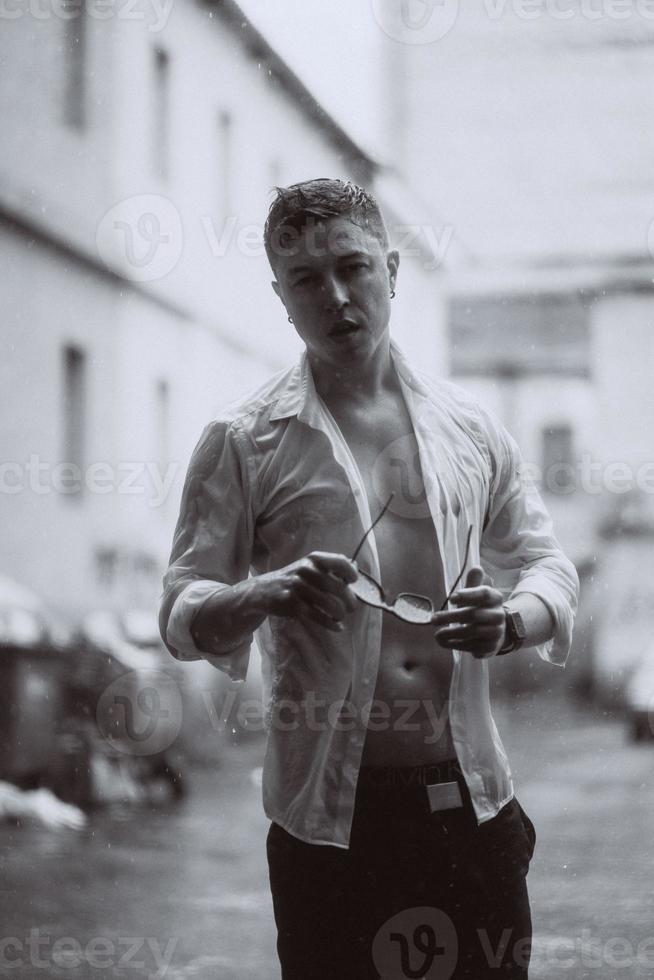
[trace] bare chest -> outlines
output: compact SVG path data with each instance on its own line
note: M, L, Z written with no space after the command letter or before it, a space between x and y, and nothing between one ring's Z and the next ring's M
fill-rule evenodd
M419 447L408 411L402 401L393 403L383 410L354 416L342 413L337 422L355 460L365 488L372 521L376 518L392 494L391 502L374 531L381 571L382 584L389 597L403 591L415 591L442 602L443 577L439 546L425 488Z

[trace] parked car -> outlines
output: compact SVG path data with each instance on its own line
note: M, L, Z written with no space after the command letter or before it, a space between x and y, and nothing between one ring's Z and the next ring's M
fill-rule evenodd
M654 740L654 649L649 647L631 674L625 689L625 698L630 737L634 742L649 741Z

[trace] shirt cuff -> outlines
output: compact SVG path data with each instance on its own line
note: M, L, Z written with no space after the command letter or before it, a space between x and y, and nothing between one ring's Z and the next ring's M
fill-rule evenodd
M199 650L194 642L190 631L193 619L206 600L230 587L225 584L220 584L210 580L204 580L191 583L182 591L173 604L169 617L166 632L167 643L177 651L177 659L184 661L195 661L204 659L236 681L244 681L246 677L251 643L251 638L219 654L212 654Z
M548 609L554 623L554 634L550 639L533 647L543 660L557 666L565 666L571 645L574 616L573 611L568 604L562 601L560 592L555 585L547 581L540 581L537 587L518 587L512 592L511 597L526 593L534 595L544 603Z

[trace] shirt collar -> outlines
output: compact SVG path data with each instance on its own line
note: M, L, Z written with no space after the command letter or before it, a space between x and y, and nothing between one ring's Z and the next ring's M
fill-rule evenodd
M306 417L306 413L315 405L318 397L307 353L305 348L299 361L291 371L287 381L270 416L270 421L275 421L295 416L302 420ZM395 341L391 338L390 345L391 356L401 381L423 396L427 396L427 390L404 354Z

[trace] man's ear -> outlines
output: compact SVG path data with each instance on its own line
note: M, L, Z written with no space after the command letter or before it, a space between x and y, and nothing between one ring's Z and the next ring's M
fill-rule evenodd
M279 283L275 280L271 281L271 285L274 291L278 297L283 302L281 295L281 292Z

